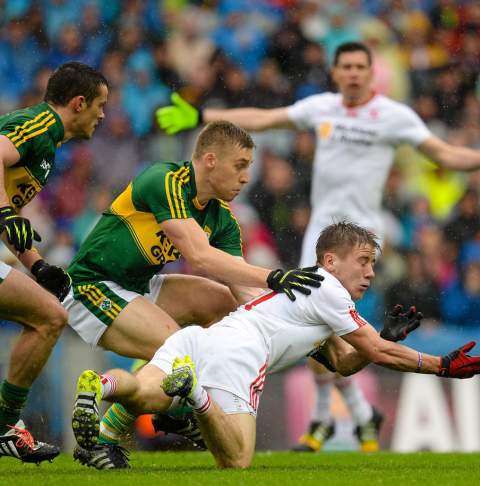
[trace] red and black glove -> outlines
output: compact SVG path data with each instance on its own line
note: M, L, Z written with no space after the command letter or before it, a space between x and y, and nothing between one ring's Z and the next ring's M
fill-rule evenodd
M460 348L451 352L445 356L441 357L441 367L437 375L442 377L459 378L469 378L480 373L480 356L471 356L466 353L472 349L476 345L476 341L471 341Z
M409 333L419 327L424 315L420 312L417 312L415 306L412 306L407 312L403 312L403 305L397 304L392 311L387 314L385 319L384 326L379 335L384 339L394 342L400 341L405 339Z

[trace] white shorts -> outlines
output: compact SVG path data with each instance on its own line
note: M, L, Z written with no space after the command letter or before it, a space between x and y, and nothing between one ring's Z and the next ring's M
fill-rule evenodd
M4 280L5 280L9 273L12 269L12 267L3 262L0 261L0 283Z
M127 290L111 280L91 283L73 286L62 303L68 314L69 324L80 336L85 342L95 347L103 334L113 322L122 310L133 300L142 294ZM149 282L149 292L143 296L153 304L157 299L166 275L155 275Z
M266 365L268 358L267 350L261 340L244 330L218 324L206 329L196 326L190 326L178 331L169 337L156 353L150 363L168 374L172 372L172 363L176 357L190 356L194 363L198 382L207 389L215 390L212 396L226 413L248 413L255 415L258 408L260 396L263 390L266 376ZM218 390L225 391L228 395L220 394Z

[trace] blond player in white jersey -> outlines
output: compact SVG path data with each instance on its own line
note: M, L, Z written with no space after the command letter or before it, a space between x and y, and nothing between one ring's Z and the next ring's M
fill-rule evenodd
M120 369L111 370L101 375L88 369L78 378L84 389L77 396L76 407L83 407L98 421L99 399L121 402L129 413L165 412L178 404L176 397L185 398L193 408L206 445L213 455L218 467L249 468L255 448L257 408L267 375L293 365L314 349L321 350L331 366L343 374L352 374L371 362L396 370L464 378L480 373L480 357L465 354L476 344L470 343L444 357L428 355L384 339L356 312L354 301L362 297L374 276L374 265L378 243L374 233L352 223L342 222L328 226L320 235L316 247L319 272L324 278L321 289L313 289L310 299L300 295L292 304L285 295L269 292L244 305L208 329L197 326L186 327L169 337L150 362L135 375ZM74 456L84 464L102 469L128 466L128 460L119 446L116 454L105 455L103 446L93 446L88 450L77 447ZM389 330L405 335L419 324L421 314L392 323ZM75 433L78 440L84 431L76 429Z
M317 143L312 178L311 204L312 210L310 221L304 237L300 266L312 265L315 260L314 245L319 232L328 225L345 217L374 231L382 238L383 232L380 214L383 187L393 161L395 147L401 143L409 143L441 166L450 169L468 171L480 168L480 151L450 145L433 135L415 113L407 106L375 93L371 88L373 75L371 53L365 45L356 42L341 45L336 51L331 74L339 93L326 93L305 98L291 106L272 109L245 108L228 110L209 109L197 110L175 94L171 97L174 105L157 110L157 122L170 135L202 123L222 119L228 120L249 130L261 130L284 127L297 128L312 128L316 134ZM334 426L330 413L330 398L333 385L337 385L350 410L362 450L371 451L378 449L377 436L381 418L365 399L358 386L351 380L325 373L325 369L311 361L316 374L317 391L315 408L309 432L300 439L299 450L315 451L320 450L325 440L333 434Z

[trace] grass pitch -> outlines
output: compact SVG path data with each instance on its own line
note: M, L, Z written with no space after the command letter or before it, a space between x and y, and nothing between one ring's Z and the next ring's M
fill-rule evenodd
M271 486L288 485L347 485L352 486L371 485L431 485L440 486L480 484L480 454L438 454L428 453L406 454L380 453L370 454L326 452L317 454L302 454L287 452L257 453L252 468L244 471L234 470L216 470L210 453L199 452L187 453L137 452L131 455L132 469L120 471L99 471L76 464L69 455L63 454L52 463L44 463L39 467L29 464L23 465L14 459L2 458L0 462L0 485L60 485L64 486L89 485L115 486L158 485L190 486L215 485L221 486L240 485Z

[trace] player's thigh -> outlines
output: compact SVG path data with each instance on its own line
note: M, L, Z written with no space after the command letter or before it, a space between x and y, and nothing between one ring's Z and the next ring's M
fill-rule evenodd
M157 350L165 341L171 335L179 329L177 323L163 310L143 297L139 296L127 304L104 332L98 343L101 347L125 356L147 360L151 359Z
M6 277L0 284L0 317L18 322L31 327L43 326L49 323L53 323L60 328L67 322L67 315L57 298L44 289L29 277L21 272L14 269L11 269Z
M183 325L192 323L205 326L216 322L235 309L238 305L229 288L217 282L206 278L196 276L172 274L166 275L157 299L156 304L166 312L179 324Z
M170 406L172 402L172 398L168 397L164 392L161 386L166 373L156 366L148 363L135 374L138 381L138 388L134 398L137 403L143 411L150 412L162 412L167 410Z

